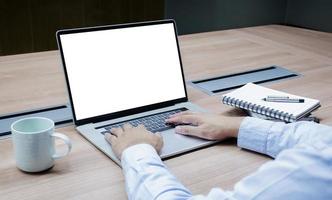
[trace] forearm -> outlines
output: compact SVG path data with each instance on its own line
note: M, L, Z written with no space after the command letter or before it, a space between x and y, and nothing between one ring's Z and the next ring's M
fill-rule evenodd
M124 174L126 179L126 188L129 199L187 199L192 196L190 191L183 186L167 169L163 163L155 150L152 146L145 144L139 144L128 148L123 152L121 160Z
M250 117L246 117L242 122L239 130L238 137L238 146L244 148L268 155L274 157L276 157L282 150L291 148L296 145L305 144L311 145L319 141L320 142L329 143L331 139L332 129L331 127L310 122L298 122L287 124L280 122L274 122Z

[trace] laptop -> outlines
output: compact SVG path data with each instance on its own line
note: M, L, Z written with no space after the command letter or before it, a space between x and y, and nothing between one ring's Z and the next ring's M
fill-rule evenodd
M188 101L175 23L173 20L158 21L107 26L60 30L56 34L69 94L74 123L78 132L120 166L120 161L112 151L112 147L104 138L104 134L112 128L122 126L125 122L136 126L143 123L150 132L160 132L165 142L160 154L162 159L170 157L210 145L216 142L178 134L174 132L174 127L165 123L165 119L175 113L187 110L205 112L202 108Z

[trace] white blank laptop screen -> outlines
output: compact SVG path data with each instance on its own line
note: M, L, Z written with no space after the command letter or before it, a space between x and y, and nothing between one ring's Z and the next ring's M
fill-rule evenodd
M76 119L79 120L115 112L185 97L185 92L177 47L175 31L172 23L106 30L87 32L66 34L60 35L63 53L71 91L72 98L75 110Z

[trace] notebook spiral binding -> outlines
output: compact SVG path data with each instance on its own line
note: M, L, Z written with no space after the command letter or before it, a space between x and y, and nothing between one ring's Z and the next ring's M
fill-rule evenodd
M282 120L283 121L289 122L293 122L297 120L295 120L293 115L288 113L289 112L285 112L273 109L272 108L259 105L247 102L239 99L233 98L226 96L224 96L222 100L223 103L231 106L243 109L248 110L252 112L256 113L270 117Z

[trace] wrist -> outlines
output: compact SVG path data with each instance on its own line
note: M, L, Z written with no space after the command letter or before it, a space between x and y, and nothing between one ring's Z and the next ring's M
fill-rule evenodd
M119 151L117 152L115 152L117 157L120 159L122 158L122 156L124 153L125 152L129 149L134 148L134 149L138 147L135 146L146 145L148 145L154 147L150 144L142 142L138 142L138 143L127 144L127 145L120 148L119 147Z
M143 157L152 156L156 153L158 155L155 149L151 144L145 143L141 143L133 145L127 147L121 154L119 158L121 161L121 162L125 159L133 159L137 160L143 158Z
M238 136L239 131L241 124L245 117L234 117L230 124L231 128L229 132L229 136L232 137L237 138Z

